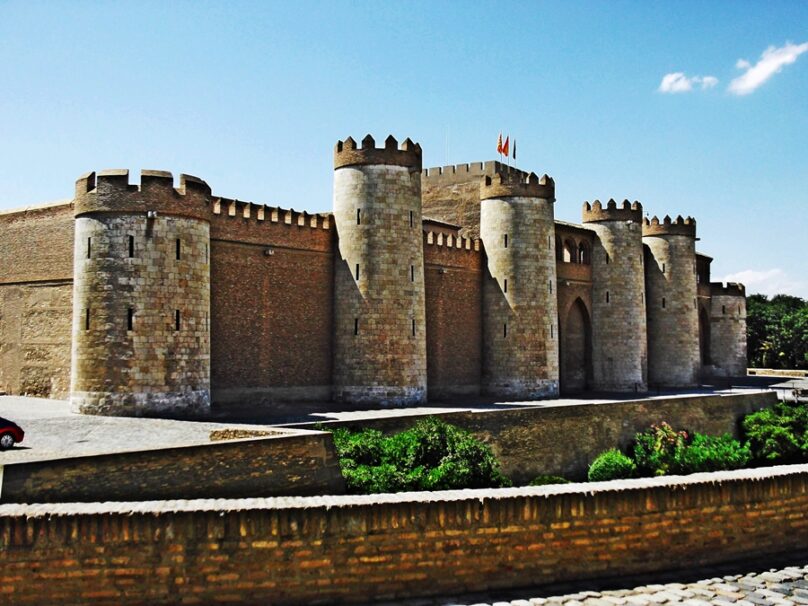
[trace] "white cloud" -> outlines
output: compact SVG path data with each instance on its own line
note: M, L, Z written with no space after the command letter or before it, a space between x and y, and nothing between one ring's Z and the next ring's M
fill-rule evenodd
M689 78L682 72L675 72L664 75L658 90L664 93L679 93L692 91L694 86L700 85L701 89L706 89L714 87L718 83L718 79L713 76L694 76Z
M745 285L748 294L764 294L770 296L785 294L808 298L808 283L792 279L783 269L777 268L765 270L746 270L724 276L721 281L726 282L739 282Z
M727 91L737 95L746 95L751 93L767 81L775 74L781 71L784 66L795 62L800 55L808 50L808 42L798 45L787 43L779 48L771 46L764 51L757 63L753 65L744 59L737 60L736 67L747 71L740 76L731 81Z

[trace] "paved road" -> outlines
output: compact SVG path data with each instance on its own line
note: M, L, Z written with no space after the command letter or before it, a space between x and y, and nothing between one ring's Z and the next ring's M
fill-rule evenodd
M693 606L808 606L808 566L800 563L808 561L808 554L767 559L764 563L728 566L700 571L716 575L699 579L698 573L664 573L657 576L610 581L600 584L559 585L531 590L512 590L467 596L401 601L388 604L399 606L664 606L668 605ZM680 582L672 582L671 578L678 578ZM767 567L775 561L777 566Z

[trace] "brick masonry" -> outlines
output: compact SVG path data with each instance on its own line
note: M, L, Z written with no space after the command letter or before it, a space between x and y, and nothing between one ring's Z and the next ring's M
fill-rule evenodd
M203 444L67 458L37 462L21 462L3 466L0 475L0 503L33 503L142 500L149 499L229 498L284 495L342 494L345 490L331 434L322 432L291 430L277 430L280 435L262 438L219 441ZM137 447L137 435L133 439L133 448Z
M552 487L339 497L0 506L0 602L8 604L200 604L224 601L282 604L319 603L353 603L418 596L441 595L688 568L802 548L808 540L808 465L687 476Z

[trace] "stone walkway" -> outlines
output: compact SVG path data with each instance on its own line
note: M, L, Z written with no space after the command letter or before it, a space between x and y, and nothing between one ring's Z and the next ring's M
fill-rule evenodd
M666 605L699 606L808 606L808 565L786 565L785 562L808 561L808 553L796 560L792 557L769 559L769 564L777 562L777 567L769 568L747 564L745 569L753 572L721 574L740 566L728 566L708 570L717 575L692 581L693 573L679 573L681 582L669 582L676 574L664 573L656 577L635 578L606 582L599 587L597 583L591 584L589 589L584 589L586 582L577 586L559 585L529 590L506 590L466 596L402 601L384 604L400 606L662 606ZM658 583L648 582L661 579L665 582ZM526 597L530 595L542 597Z

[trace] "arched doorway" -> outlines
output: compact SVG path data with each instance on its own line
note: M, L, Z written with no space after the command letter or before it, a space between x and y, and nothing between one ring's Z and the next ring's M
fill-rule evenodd
M701 363L702 366L707 366L711 364L710 341L711 337L710 332L710 319L704 307L700 307L699 312L699 340Z
M560 375L562 392L567 394L585 391L588 387L591 375L591 339L589 315L582 301L579 297L569 309L566 319L562 324L561 355L561 362Z

